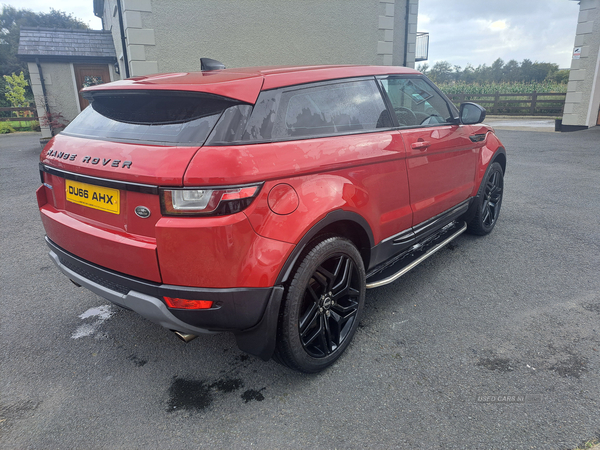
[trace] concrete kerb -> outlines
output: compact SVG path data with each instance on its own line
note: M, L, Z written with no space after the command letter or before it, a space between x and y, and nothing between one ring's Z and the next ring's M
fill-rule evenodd
M542 132L555 132L555 116L520 116L488 115L484 122L496 129L509 130L522 130Z

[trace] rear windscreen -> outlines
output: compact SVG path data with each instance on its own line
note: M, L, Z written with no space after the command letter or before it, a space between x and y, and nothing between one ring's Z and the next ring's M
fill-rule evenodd
M91 104L69 124L62 133L73 136L120 141L172 145L202 145L224 110L240 102L213 95L188 92L143 91L129 92L119 92L113 91L109 93L97 93L91 99Z

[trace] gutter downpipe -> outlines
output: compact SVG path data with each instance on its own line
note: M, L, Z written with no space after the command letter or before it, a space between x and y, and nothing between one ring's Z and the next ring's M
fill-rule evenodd
M409 25L410 9L410 0L405 0L406 2L405 28L404 49L404 57L403 66L407 68L408 48Z
M126 43L126 38L124 30L123 16L122 11L121 0L117 0L117 6L119 21L119 27L123 54L125 70L125 74L126 78L130 78L130 74L128 58Z
M50 112L47 99L47 93L44 80L42 68L40 63L39 58L36 57L35 61L37 66L41 84L43 95L44 111L45 109L49 130L50 128L51 135L54 136L54 131L52 127L51 121Z

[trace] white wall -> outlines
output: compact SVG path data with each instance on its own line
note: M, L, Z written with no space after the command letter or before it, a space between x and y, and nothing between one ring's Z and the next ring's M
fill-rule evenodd
M573 58L572 63L563 118L563 125L572 126L582 126L591 127L597 124L600 100L600 0L581 0L576 37L573 48L581 48L580 58Z
M75 86L71 71L71 67L69 63L57 63L41 62L42 73L43 75L47 102L49 109L52 114L61 114L63 119L62 122L66 124L72 120L78 115L79 111L77 99L75 95ZM34 95L38 117L42 118L46 113L44 106L44 95L39 72L37 64L29 62L28 65L30 76L32 91ZM41 127L42 134L42 138L51 137L50 127Z
M418 0L260 0L178 0L122 0L124 25L132 76L161 72L200 71L200 57L209 57L220 60L228 67L273 65L324 64L356 64L401 65L404 61L405 29L407 6L409 1L410 32L408 42L408 65L414 67L414 57ZM118 14L113 16L116 0L105 0L104 27L112 31L118 58L121 53L121 40L118 31Z

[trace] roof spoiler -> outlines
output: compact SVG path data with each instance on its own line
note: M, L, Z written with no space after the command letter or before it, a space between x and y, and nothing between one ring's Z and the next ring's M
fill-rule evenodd
M200 58L201 66L201 71L208 71L221 70L226 68L224 64L214 59L208 58Z

